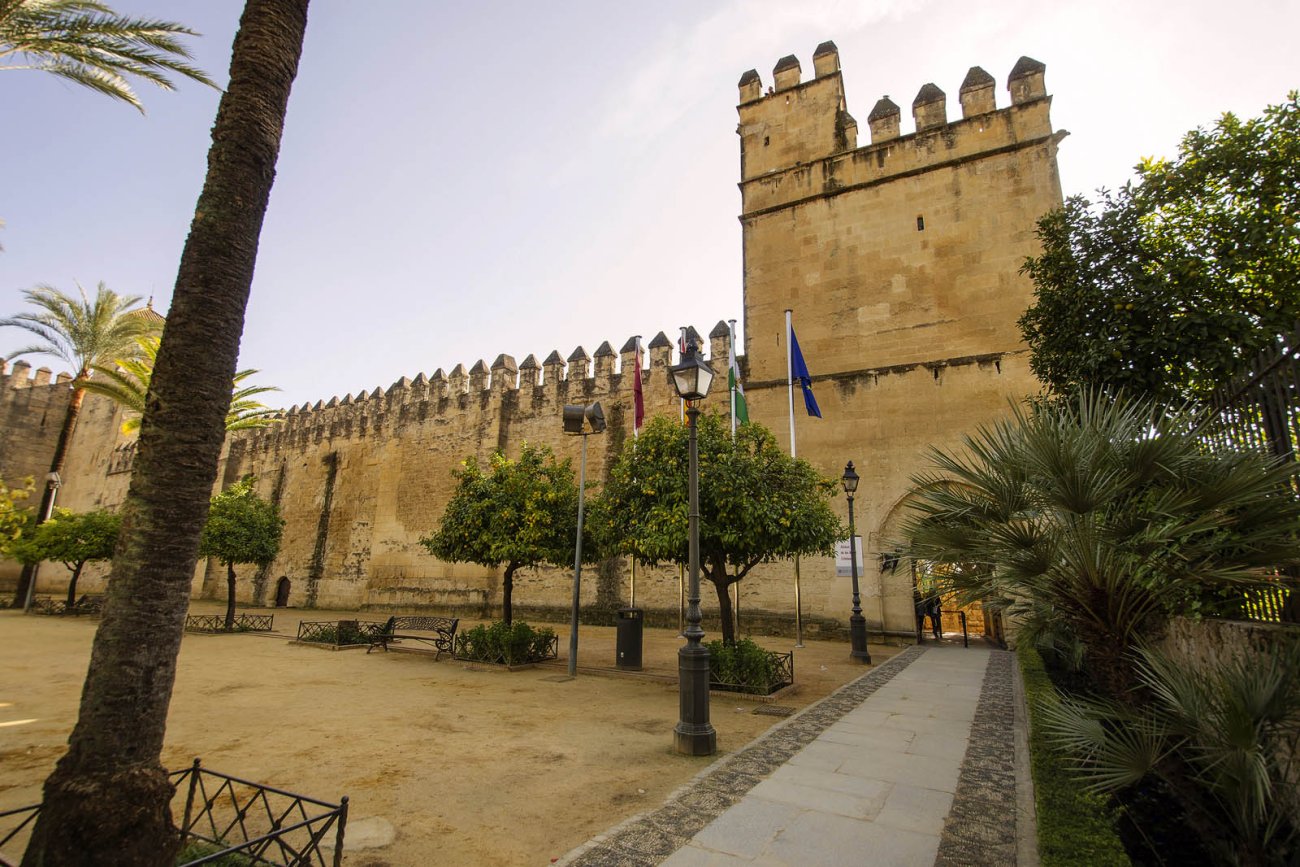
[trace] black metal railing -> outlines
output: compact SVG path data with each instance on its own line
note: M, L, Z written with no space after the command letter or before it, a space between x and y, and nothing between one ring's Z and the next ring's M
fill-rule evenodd
M66 599L50 597L39 597L33 598L29 613L41 615L71 615L75 616L86 615L97 616L102 614L105 598L101 595L84 595L70 607L66 604Z
M1300 455L1300 330L1278 338L1275 344L1257 355L1246 374L1219 390L1209 405L1210 417L1199 429L1208 447L1219 450L1256 450L1293 463ZM1300 606L1296 591L1280 584L1275 587L1257 588L1245 592L1240 610L1233 615L1250 620L1270 622L1300 622ZM1291 478L1292 492L1300 496L1300 474ZM1298 576L1290 575L1293 584Z
M323 644L339 647L370 647L371 636L381 631L384 627L384 622L374 621L342 620L340 621L301 621L298 626L297 641L302 642Z
M182 797L184 801L180 830L186 859L178 867L192 867L219 862L281 867L341 867L348 808L348 797L342 797L338 805L202 768L197 758L191 767L168 774L174 788L173 815L178 813ZM31 826L42 806L38 804L0 812L0 831L12 824L13 828L0 837L0 852L7 845L20 843L25 847ZM0 867L12 867L17 863L0 854Z
M225 614L205 614L201 615L186 615L185 631L215 633L230 631L237 632L272 631L274 615L236 614L231 631L225 629Z
M758 695L768 695L794 683L794 652L781 653L773 651L767 651L769 666L768 678L762 683L736 683L720 680L711 671L709 689L718 691L744 693Z
M558 659L558 635L552 634L536 634L526 647L514 648L503 648L495 647L483 648L475 646L472 635L462 634L455 636L453 656L457 661L474 662L503 665L524 665Z

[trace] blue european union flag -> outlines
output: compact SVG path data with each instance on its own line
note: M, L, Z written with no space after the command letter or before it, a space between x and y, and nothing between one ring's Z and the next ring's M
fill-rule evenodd
M806 408L809 415L821 418L822 416L811 387L811 377L792 326L790 330L791 345L792 375L799 383L802 390Z

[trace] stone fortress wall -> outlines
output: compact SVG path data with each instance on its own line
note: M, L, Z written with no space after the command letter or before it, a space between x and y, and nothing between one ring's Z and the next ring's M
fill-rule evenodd
M890 553L911 476L924 468L928 446L954 446L964 432L1007 411L1008 402L1038 391L1015 322L1032 299L1032 285L1018 270L1037 249L1035 221L1062 201L1055 152L1062 135L1051 130L1042 65L1023 57L1009 76L1010 107L996 108L993 77L974 67L959 90L963 118L948 122L944 92L927 83L912 105L916 132L902 136L899 108L886 97L869 114L870 143L859 146L833 43L823 43L813 56L814 76L803 82L797 58L782 58L768 90L753 70L739 81L745 350L742 360L751 416L790 444L784 311L790 308L824 418L807 418L796 395L797 453L833 479L851 459L863 478L854 504L858 531L864 539L863 608L871 629L907 634L913 626L910 569L881 569L881 556ZM451 472L466 456L517 455L523 441L545 443L577 462L580 443L560 431L563 404L602 402L610 430L589 440L588 479L600 484L631 430L633 340L616 351L605 341L590 358L585 351L474 364L292 409L273 428L231 435L223 455L218 488L252 472L262 495L278 500L287 522L282 553L270 568L241 567L238 592L243 604L269 603L281 578L289 579L291 606L424 608L480 615L500 604L500 571L433 559L417 541L435 527L453 486ZM118 433L122 411L106 401L88 396L68 464L59 505L77 509L116 505L125 495L134 444ZM0 477L44 476L66 400L67 384L30 379L17 366L0 389ZM741 632L794 630L793 564L757 568L740 586ZM851 579L838 577L830 557L801 562L804 625L812 633L846 630ZM541 569L517 573L514 599L521 616L564 619L572 591L571 569ZM591 620L603 620L628 600L629 563L619 559L584 569L582 598ZM673 344L662 332L648 344L649 368L642 371L648 416L679 413L666 369L674 360ZM673 569L637 570L637 602L654 622L676 623L679 575ZM214 564L199 564L195 595L224 597L224 571ZM729 337L722 322L704 340L716 371L725 371ZM705 407L726 413L726 389L718 387ZM58 580L61 569L48 565L42 569L42 592ZM707 581L702 594L706 616L717 607ZM88 592L103 584L102 569L84 579ZM843 495L833 505L846 518Z

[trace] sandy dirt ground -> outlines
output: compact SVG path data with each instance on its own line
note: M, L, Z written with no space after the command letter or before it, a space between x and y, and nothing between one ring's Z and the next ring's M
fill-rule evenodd
M715 759L682 757L672 751L672 729L677 719L676 654L683 641L671 630L645 630L645 675L602 676L594 668L614 669L615 629L583 626L579 635L579 677L565 683L568 629L559 625L560 661L512 673L414 653L325 650L291 643L299 620L383 619L383 614L275 610L275 636L186 634L182 645L163 758L168 769L180 769L201 756L205 767L330 801L350 796L350 827L389 823L397 830L391 843L377 848L344 847L350 867L425 865L542 865L629 816L655 806ZM96 621L0 612L0 812L40 801L40 785L61 754L73 725ZM795 652L796 692L779 698L778 705L803 708L864 672L849 660L847 643L809 641ZM781 719L753 713L757 703L715 694L710 707L721 756L740 749ZM792 638L756 638L771 650L790 650ZM872 644L877 665L898 650ZM191 613L222 611L217 604L196 602Z

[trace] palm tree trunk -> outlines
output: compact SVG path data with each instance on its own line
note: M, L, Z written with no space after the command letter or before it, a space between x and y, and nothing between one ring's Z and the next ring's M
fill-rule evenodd
M75 386L89 374L82 369L74 381L74 385L50 467L49 473L62 473L72 436L84 401L85 390ZM21 606L25 601L29 584L36 569L33 565L25 565L22 570L14 598L14 607ZM50 511L55 489L48 482L47 478L34 526L39 526Z
M227 563L228 576L227 574L228 594L225 622L225 631L233 630L236 605L236 573L233 563Z
M22 864L55 867L109 860L120 865L170 865L181 842L170 816L171 789L160 756L197 549L214 483L260 231L271 190L286 106L302 47L308 0L248 0L234 44L228 85L212 133L207 177L180 263L174 295L152 382L102 622L96 634L79 713L66 753L44 785L44 803Z

